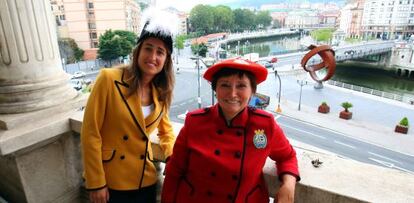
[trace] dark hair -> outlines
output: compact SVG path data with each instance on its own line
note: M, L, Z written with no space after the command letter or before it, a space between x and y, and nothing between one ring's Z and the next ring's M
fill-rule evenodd
M173 64L171 55L171 51L167 49L167 56L164 65L163 69L154 77L152 82L156 88L158 92L158 100L164 103L167 109L169 108L172 102L172 97L175 80L173 72ZM144 40L137 44L137 45L133 51L132 62L127 68L129 73L129 77L127 80L131 81L129 90L128 97L140 90L140 86L139 82L142 78L142 72L139 67L138 60L142 45Z
M243 70L224 67L223 68L216 72L212 77L212 81L211 86L212 86L212 90L216 91L217 83L217 82L220 78L225 77L236 75L238 75L239 78L241 78L245 75L249 79L252 89L253 93L256 93L257 84L255 76L251 72Z

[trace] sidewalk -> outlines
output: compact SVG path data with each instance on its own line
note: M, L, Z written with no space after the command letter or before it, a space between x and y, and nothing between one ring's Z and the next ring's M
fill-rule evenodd
M360 102L364 102L363 110L351 109L356 114L352 119L348 120L340 119L338 110L331 107L331 112L327 114L317 113L317 106L310 106L302 102L300 112L298 109L298 103L282 97L280 106L282 110L281 114L293 118L341 133L347 136L396 151L406 154L414 156L414 131L411 127L407 134L394 133L394 126L398 123L394 121L395 114L400 115L402 112L408 116L412 127L414 120L410 119L414 113L414 106L396 101L341 88L324 84L325 91L330 91L330 97L335 97L335 99L341 99L345 100L351 98ZM277 69L282 76L292 74L292 67L282 67ZM277 105L277 98L273 96L270 104L266 109L275 112ZM384 113L378 111L378 109L383 109ZM299 67L294 68L298 69Z

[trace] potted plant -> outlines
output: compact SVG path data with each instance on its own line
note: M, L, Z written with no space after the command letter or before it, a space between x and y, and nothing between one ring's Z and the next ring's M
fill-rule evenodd
M318 111L318 112L323 113L329 113L330 109L330 108L327 104L326 102L322 102L320 106L319 104Z
M409 118L405 117L398 123L400 124L397 124L395 128L395 132L405 134L407 134L409 125L408 119Z
M348 102L344 102L340 105L345 109L342 111L341 111L339 116L340 118L348 120L352 118L352 111L351 113L348 109L352 107L353 107L352 103Z

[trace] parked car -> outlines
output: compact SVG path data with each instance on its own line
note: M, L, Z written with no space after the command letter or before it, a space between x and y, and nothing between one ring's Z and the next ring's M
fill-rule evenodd
M352 55L356 53L356 51L352 50L347 50L349 51L345 51L344 54L347 55Z
M82 71L78 71L76 72L72 75L72 79L85 77L86 75L86 73Z
M270 62L265 60L260 60L258 61L257 62L257 63L265 67L266 68L273 68L273 63Z
M76 91L77 89L77 91L82 89L82 81L78 79L72 79L70 80L70 84Z

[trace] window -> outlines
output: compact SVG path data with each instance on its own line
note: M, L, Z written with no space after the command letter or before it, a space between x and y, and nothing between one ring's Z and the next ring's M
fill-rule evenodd
M95 17L94 12L95 11L89 11L88 14L89 19L90 18L94 18Z
M94 23L88 23L88 28L91 29L96 29L96 24Z
M90 34L90 38L93 39L97 39L97 33L95 32L91 32Z
M93 2L88 2L88 9L93 9L94 7Z

